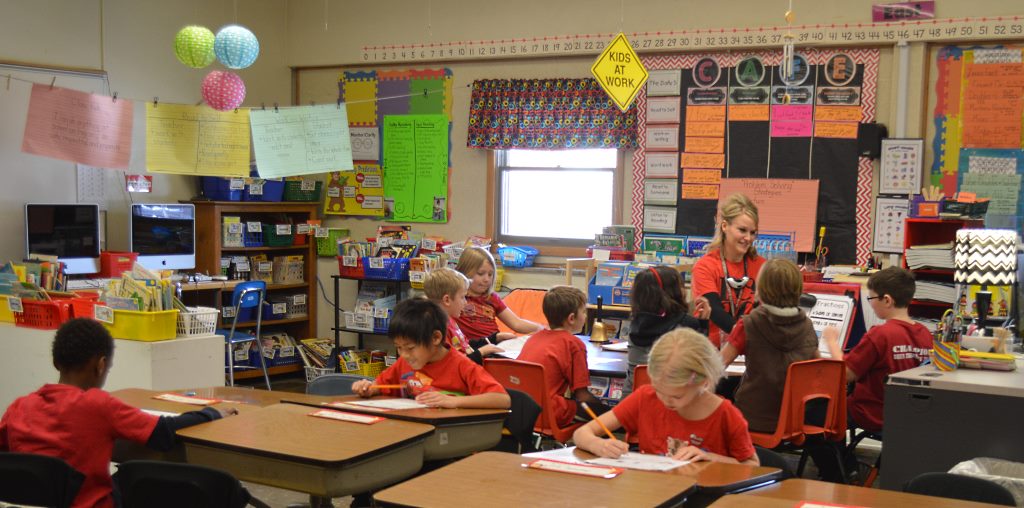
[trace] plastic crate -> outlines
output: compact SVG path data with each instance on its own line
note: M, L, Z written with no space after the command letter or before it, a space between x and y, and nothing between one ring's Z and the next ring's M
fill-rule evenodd
M262 238L264 246L273 247L281 247L293 245L293 233L283 234L278 234L276 228L277 224L263 223L262 227L263 233Z
M177 337L177 320L178 310L150 312L121 310L113 310L113 323L103 323L114 338L149 342L173 339Z
M15 323L15 316L13 312L9 309L8 296L6 295L0 295L0 322L7 323Z
M525 246L507 246L498 248L497 252L503 266L511 268L522 268L532 266L535 258L539 251L533 247Z
M138 257L138 253L130 252L111 252L105 251L100 253L100 269L99 276L105 278L119 278L125 272L131 271Z
M253 178L251 182L245 185L242 197L243 201L252 202L278 202L282 201L285 185L284 181L278 180L264 180L257 178ZM257 194L253 192L254 188L252 183L256 183ZM263 182L261 187L258 182Z
M293 295L286 297L286 301L287 309L286 318L306 317L308 314L308 304L303 301L303 303L296 303L296 297L299 296L305 297L307 295Z
M327 228L328 233L328 237L320 237L316 238L317 246L317 254L320 256L335 256L339 255L337 242L342 239L350 235L350 230L346 228Z
M263 232L250 232L246 227L243 232L243 245L246 247L262 247L264 244L264 236Z
M191 337L203 335L211 335L216 331L219 312L216 308L204 307L188 307L189 312L179 313L177 321L177 337Z
M71 307L71 317L78 318L95 318L95 307L99 301L99 293L77 293L77 296L69 300Z
M288 180L284 182L283 201L302 202L315 202L320 200L323 183L322 181L315 181L315 190L302 190L302 179L297 180Z
M310 383L316 379L327 374L331 374L335 372L333 368L324 368L312 366L304 366L306 379L307 383Z
M273 303L285 303L283 302L263 302L262 321L275 320L281 320L286 318L287 311L285 306L285 312L275 313L273 311Z
M51 301L31 300L22 300L23 312L14 313L16 326L51 330L58 328L71 317L71 304L69 300L55 300Z
M244 187L234 190L230 189L233 178L215 177L203 176L202 179L202 186L203 194L210 199L216 201L239 201L242 199Z
M357 279L361 279L365 277L363 258L355 258L356 266L346 266L344 257L340 256L337 256L339 267L339 275L342 277Z
M407 280L409 269L409 258L378 258L364 257L362 260L364 274L364 278L368 280ZM370 261L377 258L383 262L383 267L375 267L376 261Z

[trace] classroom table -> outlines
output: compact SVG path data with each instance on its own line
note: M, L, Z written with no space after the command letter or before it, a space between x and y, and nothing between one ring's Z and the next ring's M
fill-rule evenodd
M917 507L940 508L978 508L995 506L989 504L934 497L880 489L875 489L802 479L791 479L741 494L724 496L710 506L718 508L792 508L805 501L877 508L900 508Z
M1024 361L1017 360L1017 370L1009 372L965 369L942 373L932 365L925 365L891 375L885 388L883 464L880 477L882 488L899 489L908 481L925 472L945 472L960 462L979 457L989 457L1024 463L1024 447L1020 446L1024 413Z
M596 506L674 506L682 502L695 488L695 480L691 477L666 478L663 473L628 470L611 480L563 473L530 469L522 466L534 459L504 452L482 452L374 494L376 500L387 505L447 508L455 501L462 506L486 506L492 508L531 506L574 507L592 508Z
M303 492L322 497L337 497L376 489L393 484L416 474L422 466L424 441L435 429L430 425L387 419L369 425L308 416L315 409L305 405L289 404L277 404L244 412L238 415L179 430L177 434L184 443L188 462L224 470L243 480Z
M440 408L410 409L383 411L357 406L347 406L344 411L375 415L397 420L430 425L436 429L432 435L427 438L424 448L424 460L436 460L462 457L472 453L492 448L500 442L503 423L509 411L504 409L456 409ZM355 395L343 396L322 396L287 393L282 393L282 402L319 407L326 403L350 400L364 400Z
M625 378L628 367L628 353L624 352L603 350L602 344L591 342L588 336L577 336L586 344L588 365L590 374L594 376L600 376L621 378Z

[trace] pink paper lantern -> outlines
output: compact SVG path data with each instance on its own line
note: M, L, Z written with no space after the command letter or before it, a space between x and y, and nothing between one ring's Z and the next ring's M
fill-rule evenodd
M219 111L228 111L238 108L242 103L245 97L246 91L244 82L239 76L231 72L223 71L211 71L204 79L202 83L202 96L205 102L212 108Z

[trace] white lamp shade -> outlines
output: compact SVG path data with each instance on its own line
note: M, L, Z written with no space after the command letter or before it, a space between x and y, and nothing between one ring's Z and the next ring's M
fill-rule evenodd
M986 229L962 229L957 232L954 259L954 281L958 283L980 285L1009 285L1016 282L1017 254L1018 237L1016 232L1012 230Z

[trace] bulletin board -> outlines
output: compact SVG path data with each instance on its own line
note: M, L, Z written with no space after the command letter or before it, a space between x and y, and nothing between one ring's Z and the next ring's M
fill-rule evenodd
M651 75L637 99L641 147L634 152L633 223L643 230L645 218L655 221L659 231L690 236L711 236L718 202L723 195L722 179L761 179L816 180L819 188L813 218L816 224L827 226L826 246L834 263L864 263L869 259L872 240L872 162L858 155L859 124L874 122L879 50L870 48L835 49L807 48L798 53L797 73L784 79L780 72L781 51L722 52L640 56ZM660 208L656 214L646 213L646 178L667 179L679 187L674 231L665 231L664 220L670 215ZM679 111L673 123L667 116L671 111ZM808 242L801 251L814 250Z
M325 214L360 215L402 222L447 222L450 211L447 197L451 155L452 71L447 68L391 71L344 71L338 77L338 100L346 103L353 140L353 157L356 165L379 165L383 180L383 197L379 208L376 196L369 201L372 208L364 207L362 201L356 206L343 206L344 194L338 195L338 191L332 191L334 200L325 204ZM405 192L389 195L387 190L404 188L400 182L388 182L387 154L384 133L385 118L410 115L443 115L447 120L447 153L442 157L436 154L419 159L429 161L431 168L416 174L427 174L436 176L433 187L443 187L443 191L432 192L429 213L393 213L397 210L418 210L425 207L412 201L414 193ZM443 175L434 170L433 163L442 158L448 170ZM402 174L408 174L408 156L390 159L404 162ZM420 160L413 160L414 171ZM406 144L391 142L392 147ZM332 177L332 183L341 180Z
M934 156L929 176L932 184L941 186L948 197L959 190L974 192L980 197L992 198L985 221L987 227L1017 229L1024 214L1021 192L1021 180L1024 173L1024 145L1022 119L1024 111L1024 59L1021 45L999 46L945 46L936 53L936 81L932 99L934 103L932 137Z

